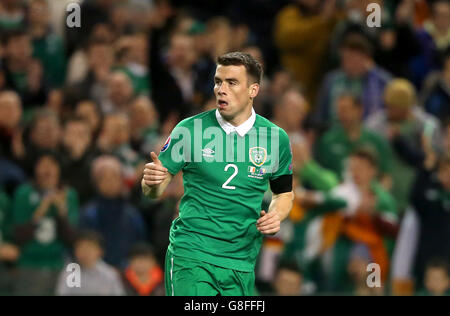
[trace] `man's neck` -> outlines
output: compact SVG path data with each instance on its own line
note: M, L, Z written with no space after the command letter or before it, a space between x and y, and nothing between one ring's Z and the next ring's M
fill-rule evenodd
M251 117L252 113L252 106L248 106L246 109L234 117L229 119L225 117L223 117L225 121L236 127L239 126L245 122Z
M345 129L346 133L351 140L358 140L361 134L361 125L359 124L352 124L348 126L344 126L344 131Z

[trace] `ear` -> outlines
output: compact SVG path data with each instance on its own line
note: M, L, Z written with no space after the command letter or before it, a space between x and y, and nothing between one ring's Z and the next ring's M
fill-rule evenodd
M258 94L259 93L260 85L258 83L255 83L251 84L249 88L250 96L251 99L255 98Z

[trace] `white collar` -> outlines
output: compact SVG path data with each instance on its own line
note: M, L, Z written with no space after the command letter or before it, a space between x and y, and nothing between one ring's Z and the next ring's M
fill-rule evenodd
M227 135L234 131L236 131L239 136L243 137L253 126L255 122L256 118L256 114L253 108L252 107L252 112L250 118L248 119L240 125L239 126L235 126L225 120L222 116L217 109L215 113L218 122Z

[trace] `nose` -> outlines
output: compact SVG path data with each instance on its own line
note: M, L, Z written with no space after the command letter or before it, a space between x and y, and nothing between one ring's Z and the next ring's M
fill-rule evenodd
M226 89L225 85L222 83L218 85L218 87L217 91L218 95L226 95L227 92Z

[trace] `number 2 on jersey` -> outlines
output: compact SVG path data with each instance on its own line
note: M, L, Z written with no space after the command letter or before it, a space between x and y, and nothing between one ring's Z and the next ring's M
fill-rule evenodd
M222 188L227 189L234 190L235 188L235 186L228 186L229 182L237 175L238 171L238 167L234 164L228 164L229 165L226 165L224 170L225 172L231 167L234 169L234 173L229 177L225 183L223 183Z

